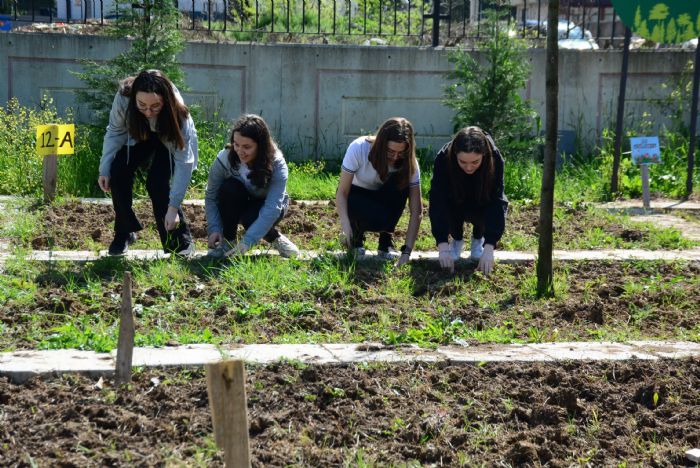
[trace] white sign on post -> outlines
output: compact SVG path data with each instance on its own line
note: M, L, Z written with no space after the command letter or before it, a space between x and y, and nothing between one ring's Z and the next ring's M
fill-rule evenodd
M631 146L631 154L633 162L640 166L642 181L643 205L645 209L650 209L649 172L649 164L661 164L661 156L658 136L652 137L634 137L630 138Z
M661 156L658 136L654 136L652 137L634 137L630 138L631 144L631 153L633 162L638 165L641 164L661 164Z

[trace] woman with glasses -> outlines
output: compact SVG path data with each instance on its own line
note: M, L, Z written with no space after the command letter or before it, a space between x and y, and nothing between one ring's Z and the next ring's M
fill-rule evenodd
M494 250L504 231L508 201L504 193L504 160L490 135L478 127L473 126L462 129L438 153L434 162L434 168L429 196L429 214L432 232L438 246L440 266L454 272L454 262L460 258L464 245L463 235L464 223L471 223L473 227L470 248L470 259L478 262L477 269L487 275L492 272L494 264Z
M408 262L417 236L422 214L422 206L419 169L415 153L415 142L413 126L406 118L395 117L387 120L382 124L375 136L363 136L356 139L350 144L343 159L341 174L336 196L336 208L339 215L345 244L358 256L364 255L365 232L379 232L378 255L382 258L396 260L398 267ZM393 233L406 204L409 200L410 216L405 243L397 253L393 243Z
M137 231L143 229L132 208L134 178L138 169L146 171L146 188L152 203L153 212L162 245L165 251L183 256L190 256L194 251L194 246L181 206L193 171L196 167L198 154L196 129L188 109L175 86L163 73L157 70L147 70L121 81L113 103L105 136L99 170L98 184L104 192L111 191L115 215L114 238L108 250L109 255L121 255L127 252L129 244L135 241Z

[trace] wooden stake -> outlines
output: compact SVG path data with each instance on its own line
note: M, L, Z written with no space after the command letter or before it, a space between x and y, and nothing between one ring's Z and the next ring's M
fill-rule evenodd
M135 329L132 308L132 282L131 273L127 271L124 274L119 335L118 341L117 358L115 373L115 380L117 385L124 383L129 383L131 379L132 362L133 354Z
M642 182L643 198L643 205L644 209L650 209L650 200L649 177L649 169L648 164L640 164Z
M250 468L249 442L244 363L240 360L229 360L207 365L207 381L208 393L212 414L212 419L217 446L224 451L226 468Z
M55 198L57 182L57 155L46 155L43 159L43 179L44 201L48 203L54 200Z

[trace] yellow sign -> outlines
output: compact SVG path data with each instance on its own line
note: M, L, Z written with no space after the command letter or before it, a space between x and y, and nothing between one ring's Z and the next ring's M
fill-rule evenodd
M73 124L64 124L58 125L54 124L37 126L36 135L36 148L37 154L41 156L52 155L61 155L74 154L75 129Z

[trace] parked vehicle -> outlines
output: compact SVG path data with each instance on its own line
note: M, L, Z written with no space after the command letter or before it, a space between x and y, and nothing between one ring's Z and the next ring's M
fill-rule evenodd
M598 45L590 31L582 28L571 21L563 20L559 20L557 26L558 45L561 49L584 50L593 50L600 49ZM527 37L539 37L544 38L547 36L548 28L547 21L538 22L537 20L525 20L522 27Z

